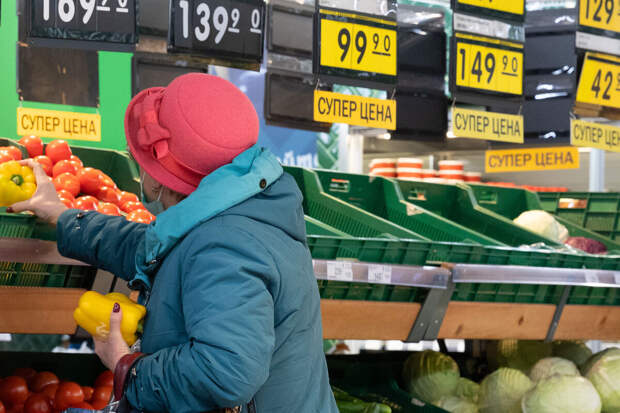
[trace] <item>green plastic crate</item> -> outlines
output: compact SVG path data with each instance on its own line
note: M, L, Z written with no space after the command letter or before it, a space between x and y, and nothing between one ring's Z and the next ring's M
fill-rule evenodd
M412 287L382 284L356 283L322 280L318 280L318 285L321 298L326 299L351 300L376 301L403 302L414 302L419 303L423 302L427 294L427 289Z
M424 182L397 180L405 200L433 212L472 230L510 246L517 246L541 243L551 246L557 246L561 245L517 225L510 220L478 205L470 187L464 184L449 185L445 184L436 184Z
M348 237L348 235L341 231L340 231L313 218L305 215L306 230L307 234L316 235L328 235L333 236Z
M472 184L471 187L478 203L485 208L490 210L511 220L515 219L522 213L529 210L542 210L543 206L537 194L527 190L516 188L506 188ZM611 239L582 227L580 225L561 216L555 215L556 220L568 229L570 236L583 237L594 239L604 244L609 251L616 251L620 253L620 243L616 242ZM550 211L553 215L558 211Z
M303 206L305 214L313 218L354 237L383 237L425 240L426 238L414 232L383 219L345 202L324 192L317 175L313 171L295 167L284 167L285 171L294 177L304 197Z
M542 192L537 194L541 201L541 205L543 209L558 216L574 223L579 226L598 233L602 235L618 242L620 241L620 193L604 193L570 192L556 193Z
M325 192L344 201L424 236L435 241L479 243L485 245L503 245L502 243L484 235L480 234L421 207L409 203L404 200L399 187L393 180L365 175L351 174L330 171L316 170L318 176Z
M81 266L4 262L0 262L0 285L7 286L84 288L91 288L96 273L96 268ZM79 147L72 146L72 152L82 160L84 165L100 169L111 177L120 189L139 194L140 189L138 168L126 153L110 150ZM30 238L51 241L56 241L56 228L38 220L34 216L25 214L7 214L2 207L0 211L0 237L9 238ZM13 141L0 138L0 146L16 146L22 151L23 157L27 158L27 152L24 147Z

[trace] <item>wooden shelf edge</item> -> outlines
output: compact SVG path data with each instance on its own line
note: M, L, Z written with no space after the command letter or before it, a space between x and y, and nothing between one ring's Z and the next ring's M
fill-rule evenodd
M480 302L463 302L451 301L437 338L458 339L520 339L545 340L556 306L547 304L496 303ZM324 337L332 339L387 340L405 340L408 335L420 309L420 303L401 303L339 300L321 300ZM554 339L570 340L587 339L620 340L620 307L611 306L566 305Z
M80 297L86 290L82 289L60 288L14 287L0 286L0 332L19 334L73 334L77 327L73 317L73 313L78 303Z

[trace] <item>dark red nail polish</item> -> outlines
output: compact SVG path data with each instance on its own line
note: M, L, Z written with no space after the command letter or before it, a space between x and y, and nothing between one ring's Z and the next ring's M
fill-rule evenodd
M7 213L12 213L14 212L12 208L11 207L7 207L6 210Z
M115 303L113 308L113 312L118 313L120 310L120 305L117 303Z

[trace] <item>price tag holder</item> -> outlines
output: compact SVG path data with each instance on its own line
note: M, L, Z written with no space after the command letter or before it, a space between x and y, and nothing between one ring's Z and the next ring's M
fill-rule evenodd
M600 282L600 281L597 275L590 272L586 272L585 275L585 279L586 283L591 284L595 284Z
M522 22L524 20L525 8L525 0L452 0L452 8L457 11L467 12L477 16L484 15L497 18Z
M369 15L334 9L321 8L315 16L315 38L314 57L315 73L330 76L350 78L377 83L395 84L397 78L397 52L398 51L396 21Z
M215 0L211 1L199 0L172 0L170 9L169 32L169 42L168 47L171 52L191 53L228 60L259 64L262 62L265 25L265 4L263 0Z
M379 283L390 284L392 279L392 267L390 266L372 264L368 266L368 281L372 283Z
M579 102L592 104L616 108L620 108L620 57L617 57L600 53L587 52L583 64L578 87L576 100Z
M353 268L352 263L343 261L328 261L327 264L327 276L328 280L332 280L339 281L349 282L353 281Z
M581 28L594 29L594 31L590 30L591 32L603 34L610 37L620 38L620 0L579 0L579 25Z
M452 62L452 87L457 89L504 95L519 96L523 94L523 71L524 59L523 44L479 36L461 33L455 33Z
M129 51L133 50L137 41L136 6L136 0L26 0L27 36L29 42L35 45L61 47L68 47L103 50L120 51Z

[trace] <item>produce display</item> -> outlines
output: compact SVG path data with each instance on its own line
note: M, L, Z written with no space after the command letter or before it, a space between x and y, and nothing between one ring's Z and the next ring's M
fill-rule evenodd
M109 402L113 389L113 375L111 371L105 371L99 375L91 386L83 386L75 382L63 381L52 372L46 371L38 372L30 368L20 368L15 370L11 376L0 378L0 413L58 413L70 408L77 408L93 410L103 409Z
M541 210L532 210L524 212L514 219L514 223L540 235L559 243L563 243L568 239L569 234L567 229L556 221L551 214Z
M85 210L93 210L107 215L122 216L131 221L148 224L155 220L155 216L148 212L135 194L120 190L112 179L102 171L85 165L78 157L73 154L68 143L62 140L54 140L45 146L40 138L33 136L24 136L19 142L27 149L29 158L40 164L45 172L52 180L60 200L69 208ZM36 187L31 169L20 165L16 162L22 160L22 153L17 147L11 146L0 147L0 206L8 206L16 202L28 199L34 194Z
M380 403L370 402L366 402L358 398L351 396L342 390L332 386L332 390L340 413L391 413L392 409L388 406Z

